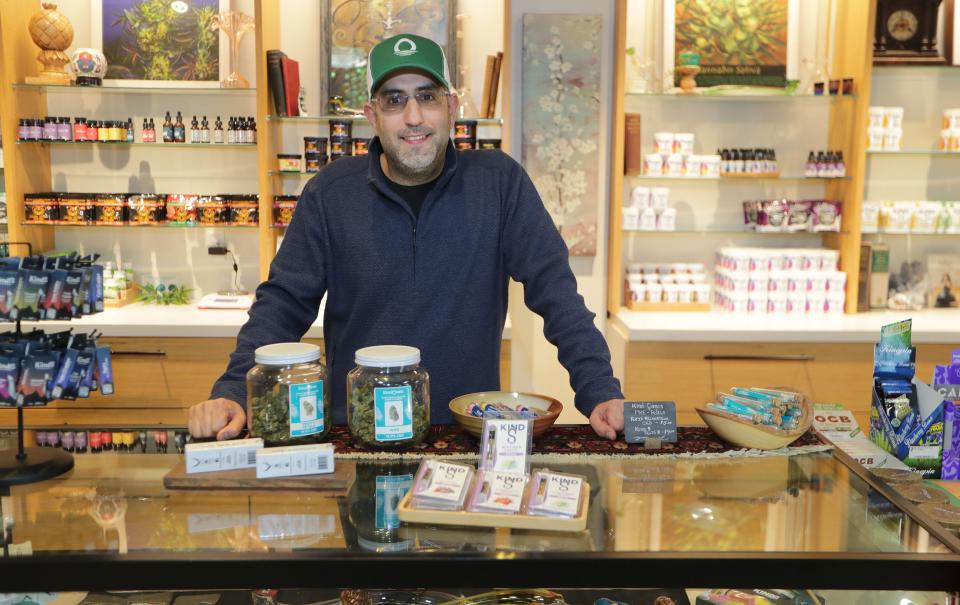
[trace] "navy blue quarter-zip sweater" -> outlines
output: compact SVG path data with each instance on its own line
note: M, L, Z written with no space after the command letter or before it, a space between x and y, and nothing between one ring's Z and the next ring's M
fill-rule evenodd
M344 158L329 164L307 183L267 279L260 287L225 373L214 386L211 395L246 404L245 374L252 366L255 348L269 343L299 341L315 319L322 297L327 294L323 324L334 424L346 423L346 374L354 365L354 351L367 345L398 344L418 347L431 380L431 417L434 424L454 421L447 405L453 397L472 392L498 389L500 345L507 311L509 278L523 282L526 305L545 319L544 336L559 349L559 359L569 373L578 409L587 416L598 403L623 396L611 368L609 350L578 290L568 259L568 250L528 176L519 164L499 151L457 151L448 143L443 169L416 218L406 203L390 188L380 164L381 144L374 138L367 157Z

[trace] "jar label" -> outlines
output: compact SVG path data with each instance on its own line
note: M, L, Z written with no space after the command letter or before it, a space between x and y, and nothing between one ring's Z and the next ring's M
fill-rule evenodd
M408 385L401 387L383 387L374 389L375 417L375 440L380 441L395 441L413 438L412 402L412 387Z
M376 529L385 530L392 530L400 527L400 522L398 510L399 503L410 489L413 479L411 474L396 476L377 475L376 480L376 486L375 499L376 503L375 522Z
M298 384L289 385L290 427L290 437L301 437L308 436L322 432L325 426L323 403L323 393L324 385L322 380Z

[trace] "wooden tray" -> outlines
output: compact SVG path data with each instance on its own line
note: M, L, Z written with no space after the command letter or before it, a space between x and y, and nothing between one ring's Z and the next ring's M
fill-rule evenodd
M324 492L331 495L346 495L355 478L355 461L336 460L335 472L330 474L310 475L262 479L257 479L255 468L227 471L186 474L184 461L180 461L163 479L163 486L169 490L196 490L219 491L223 490L246 491L301 491Z
M566 532L575 532L585 530L589 508L589 485L584 482L581 497L583 504L580 515L570 519L561 518L458 511L458 512L415 509L410 506L411 493L409 491L398 505L397 510L400 520L405 522L432 525L451 525L455 526L523 529Z
M710 304L702 303L660 303L638 302L630 302L627 306L629 310L646 311L654 311L674 312L678 311L685 312L702 312L711 310Z

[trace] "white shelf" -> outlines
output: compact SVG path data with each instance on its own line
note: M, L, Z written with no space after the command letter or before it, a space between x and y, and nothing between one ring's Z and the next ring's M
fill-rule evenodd
M140 303L134 303L123 307L109 308L103 312L68 321L24 322L23 329L43 328L50 332L59 329L71 329L88 332L95 329L108 337L204 337L235 338L248 317L246 310L228 310L198 309L195 304L180 306L147 305ZM320 313L306 334L305 338L323 338L322 320L323 310L321 305ZM510 339L510 323L508 318L502 338Z
M720 312L644 312L622 309L610 321L632 341L660 342L665 341L688 342L820 342L871 343L878 342L881 326L909 318L913 319L913 343L941 343L952 344L960 342L960 309L934 309L918 311L883 311L853 314L810 316L779 316L739 314Z

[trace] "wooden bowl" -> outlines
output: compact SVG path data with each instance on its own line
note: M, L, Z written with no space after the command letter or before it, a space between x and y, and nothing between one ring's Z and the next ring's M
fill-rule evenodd
M735 415L715 409L706 407L695 408L697 412L707 425L724 440L739 447L766 450L778 449L786 446L793 442L807 432L812 424L813 417L811 405L807 397L803 397L801 407L802 411L797 428L792 430L780 430L765 425L755 424L750 421Z
M483 418L473 416L468 413L469 406L474 403L501 403L513 407L519 404L531 409L535 409L540 415L534 420L533 433L534 438L541 435L555 423L563 408L562 404L556 399L542 395L527 393L496 391L472 393L460 396L450 401L449 407L457 422L469 433L475 437L479 438L482 432Z

